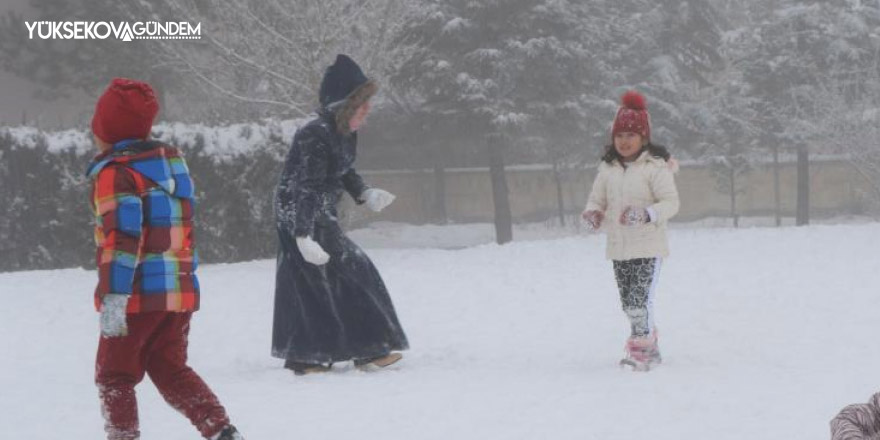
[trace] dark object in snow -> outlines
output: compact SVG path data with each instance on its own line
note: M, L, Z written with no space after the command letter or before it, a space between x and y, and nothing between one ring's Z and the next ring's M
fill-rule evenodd
M340 113L346 111L370 96L361 92L370 81L364 76L354 73L347 57L340 57L328 71L324 83L342 87L342 93L349 91L342 103L334 103L323 95L331 86L322 87L322 102L331 102L330 108L321 108L318 117L297 131L285 163L275 196L276 225L280 245L278 249L272 351L272 355L296 363L319 364L385 356L394 351L408 348L407 341L382 278L367 255L343 233L337 218L337 204L345 191L359 203L363 203L363 194L368 188L355 170L357 134L339 130ZM331 257L327 263L319 266L306 262L297 246L296 237L310 237ZM338 64L344 73L340 74L335 68ZM355 80L340 79L352 76Z
M295 375L300 376L317 373L329 372L332 368L332 363L325 364L315 363L307 363L286 361L284 367L285 368L293 371Z
M210 440L245 440L243 436L239 432L233 425L227 425L219 434Z

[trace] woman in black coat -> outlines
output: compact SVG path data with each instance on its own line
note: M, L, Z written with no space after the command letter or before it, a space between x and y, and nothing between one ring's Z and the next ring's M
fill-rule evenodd
M327 68L321 85L318 117L299 129L294 137L275 195L276 226L280 242L277 265L272 355L286 360L285 366L298 374L327 371L334 362L353 360L358 367L384 367L400 359L401 355L394 351L408 349L408 343L382 279L367 255L344 234L338 223L336 206L345 191L358 203L378 212L393 201L394 196L384 190L367 187L355 170L357 131L369 111L369 101L378 88L375 82L367 78L356 63L345 55L339 55L334 64Z

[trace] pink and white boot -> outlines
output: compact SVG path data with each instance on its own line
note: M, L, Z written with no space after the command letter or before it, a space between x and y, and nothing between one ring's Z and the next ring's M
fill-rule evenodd
M656 365L660 364L662 361L658 345L658 339L656 330L649 335L642 337L632 337L627 340L625 347L625 356L620 362L621 367L629 367L634 371L649 371Z

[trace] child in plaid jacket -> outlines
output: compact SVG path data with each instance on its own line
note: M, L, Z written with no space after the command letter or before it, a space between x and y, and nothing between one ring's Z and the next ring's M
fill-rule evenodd
M94 181L92 203L96 216L95 240L97 244L97 263L100 279L95 294L96 305L100 308L102 299L109 294L123 294L127 299L127 313L137 313L158 311L188 312L197 310L199 305L198 281L195 273L197 262L192 233L193 201L193 185L184 160L175 148L157 142L125 140L112 145L94 161L88 174Z
M185 161L177 149L163 143L146 140L158 109L158 103L150 86L142 82L116 78L98 101L91 127L100 152L90 165L88 175L92 181L92 205L96 218L95 234L99 281L95 293L95 304L100 314L101 335L96 362L96 375L108 439L136 439L140 436L134 387L148 374L167 402L188 417L205 438L227 440L242 439L214 394L204 382L187 364L187 339L192 313L199 308L199 288L196 275L197 259L193 236L193 185Z

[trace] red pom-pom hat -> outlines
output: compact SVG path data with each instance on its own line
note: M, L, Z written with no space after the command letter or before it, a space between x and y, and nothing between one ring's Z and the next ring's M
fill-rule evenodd
M614 120L612 131L612 139L617 134L623 132L629 132L636 133L642 136L646 141L650 141L650 118L644 96L633 90L629 90L621 96L621 106L618 111Z

